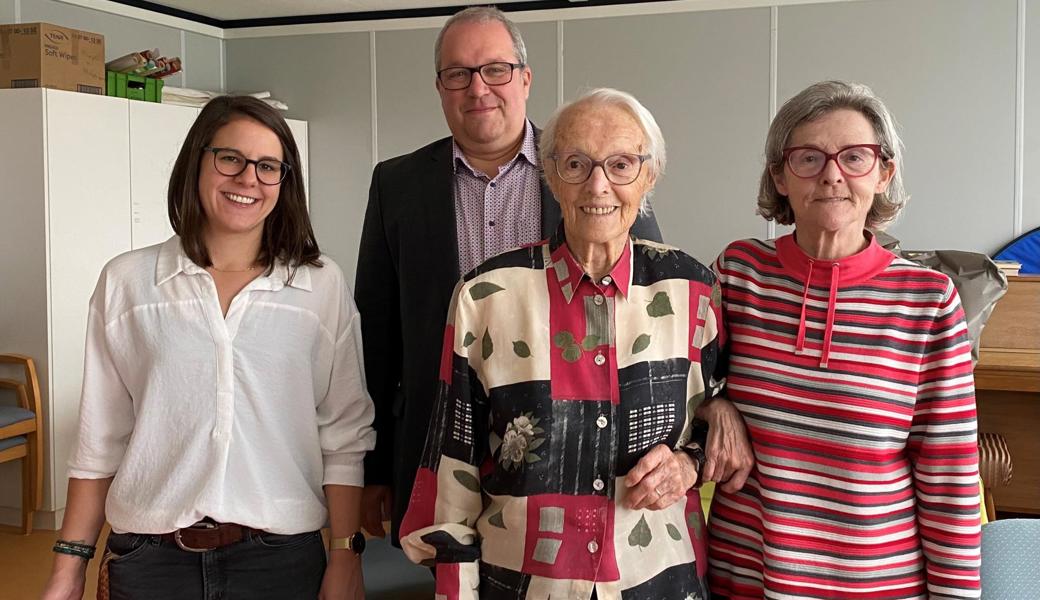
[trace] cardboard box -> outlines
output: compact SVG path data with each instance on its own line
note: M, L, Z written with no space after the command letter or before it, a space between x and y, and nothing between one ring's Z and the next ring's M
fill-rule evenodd
M105 94L105 61L104 36L98 34L42 23L0 25L0 88L22 88L39 87L97 94Z

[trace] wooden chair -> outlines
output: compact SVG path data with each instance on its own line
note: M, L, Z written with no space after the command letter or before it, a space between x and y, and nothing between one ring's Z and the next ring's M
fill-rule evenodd
M41 508L43 463L42 456L42 429L39 385L34 362L30 357L16 354L0 354L0 364L17 364L24 368L24 382L0 377L0 388L12 389L17 396L18 406L0 405L0 463L22 459L22 534L28 534L32 532L33 513Z
M978 437L980 477L984 486L984 509L990 522L996 520L996 512L993 494L994 490L1010 485L1013 473L1013 464L1010 452L1004 436L998 433L985 433L979 432Z

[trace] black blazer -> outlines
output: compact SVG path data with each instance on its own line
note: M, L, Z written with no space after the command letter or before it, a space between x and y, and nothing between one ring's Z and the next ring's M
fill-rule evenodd
M365 457L365 483L388 485L393 487L392 542L399 546L399 524L405 513L427 433L436 392L441 349L450 297L460 276L453 189L452 137L439 140L408 154L379 163L374 169L360 244L354 294L361 317L367 386L375 404L376 448ZM554 232L561 218L560 208L543 180L541 186L542 238L547 238ZM654 216L638 218L631 231L636 237L658 241L662 238Z

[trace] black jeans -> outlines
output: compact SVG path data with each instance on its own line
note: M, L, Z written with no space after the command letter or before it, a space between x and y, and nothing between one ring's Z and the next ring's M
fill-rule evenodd
M325 546L319 531L294 535L250 534L240 542L203 553L188 552L155 535L110 534L105 551L114 554L108 563L111 600L200 600L285 599L312 600L317 597L326 565Z

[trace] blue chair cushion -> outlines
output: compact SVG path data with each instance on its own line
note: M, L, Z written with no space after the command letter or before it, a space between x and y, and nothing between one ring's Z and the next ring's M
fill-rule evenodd
M983 600L1034 600L1040 597L1040 572L1037 568L1037 555L1040 550L1040 519L1001 519L989 523L982 528L982 556L981 575Z
M35 414L31 411L15 406L0 406L0 427L7 426L19 422L35 418Z
M16 436L11 438L0 439L0 451L23 444L27 443L27 438L23 436Z

